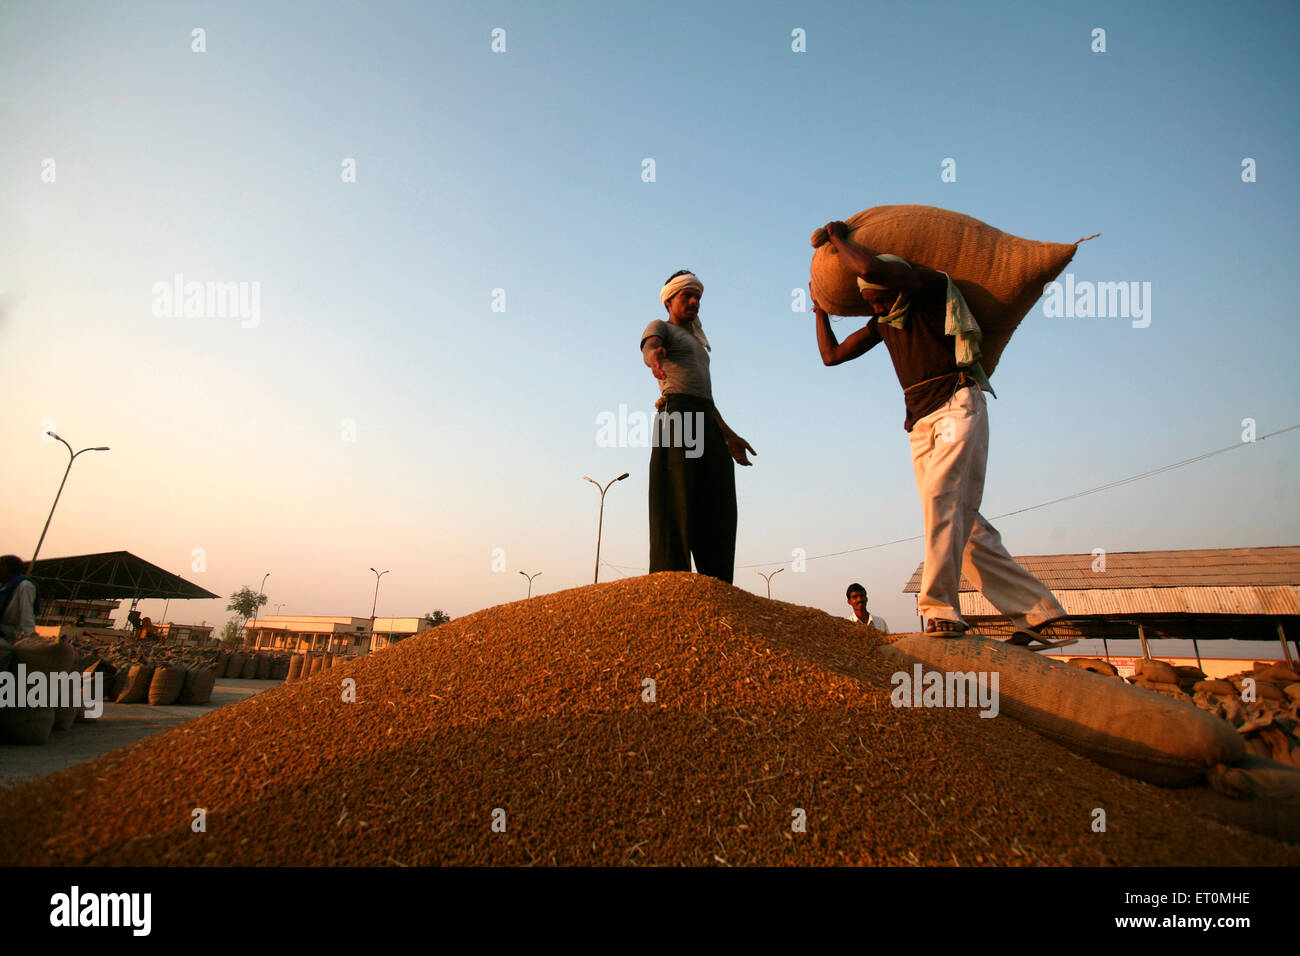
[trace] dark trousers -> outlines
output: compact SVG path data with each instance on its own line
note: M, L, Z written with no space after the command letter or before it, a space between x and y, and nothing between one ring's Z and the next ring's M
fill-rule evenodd
M734 465L722 433L715 420L713 403L694 396L669 394L655 421L654 439L659 443L651 452L649 484L650 571L691 571L691 555L699 572L731 583L733 579L737 516ZM684 426L687 415L692 416L689 430ZM685 447L687 437L695 447Z

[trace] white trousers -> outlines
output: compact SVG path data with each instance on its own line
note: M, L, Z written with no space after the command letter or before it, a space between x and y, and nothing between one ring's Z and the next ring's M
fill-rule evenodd
M925 561L918 599L918 614L928 621L938 618L965 624L960 613L959 590L962 573L1017 629L1066 616L1064 609L1042 582L1018 565L1004 547L997 531L979 513L985 481L989 431L985 398L977 385L961 388L947 404L916 422L910 434L913 463L925 523Z

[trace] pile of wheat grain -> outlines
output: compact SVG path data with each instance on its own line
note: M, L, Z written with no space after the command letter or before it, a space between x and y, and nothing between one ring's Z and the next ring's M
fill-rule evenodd
M370 655L219 710L153 738L0 795L0 864L290 864L323 865L522 864L1300 864L1300 851L1197 816L1184 793L1161 790L1096 766L1003 717L986 720L967 710L894 708L890 702L892 663L873 653L880 639L868 629L813 609L767 600L703 576L667 573L581 588L481 611ZM197 809L203 809L207 832L193 832ZM1099 808L1105 812L1105 832L1093 831Z

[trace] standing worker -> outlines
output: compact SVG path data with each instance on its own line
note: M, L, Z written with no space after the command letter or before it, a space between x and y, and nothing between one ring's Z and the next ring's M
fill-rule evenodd
M697 572L733 582L737 515L734 463L750 466L746 453L757 454L751 446L728 427L713 402L709 369L711 349L697 315L704 286L695 275L685 270L673 274L661 288L660 297L669 319L651 321L642 334L640 345L644 361L659 382L660 394L655 424L649 483L650 571L690 571L693 554Z
M865 326L838 344L825 311L814 301L818 344L824 364L831 366L855 359L883 341L889 352L905 397L905 420L925 523L925 559L917 610L926 621L925 633L958 638L970 627L960 615L959 590L962 572L1016 629L1009 642L1039 651L1075 642L1046 642L1042 629L1067 614L1043 582L1019 566L1003 546L998 532L980 514L988 452L988 421L983 391L993 392L980 362L980 331L960 291L947 275L886 254L876 255L849 242L847 225L835 221L824 227L847 269L858 276L858 288L875 314Z

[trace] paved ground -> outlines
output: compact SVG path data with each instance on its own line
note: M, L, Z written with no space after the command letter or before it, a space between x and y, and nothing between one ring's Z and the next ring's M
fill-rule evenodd
M97 721L76 723L69 730L52 734L48 743L42 746L0 744L0 788L7 788L24 781L38 778L127 745L231 703L281 685L281 680L222 679L217 679L210 703L202 706L151 706L147 704L105 704L102 716Z

